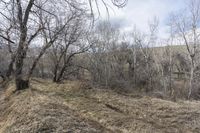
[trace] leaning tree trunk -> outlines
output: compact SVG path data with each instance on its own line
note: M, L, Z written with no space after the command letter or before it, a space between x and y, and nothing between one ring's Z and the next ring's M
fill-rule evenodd
M34 61L30 69L29 70L27 77L27 80L29 80L33 73L33 72L37 65L40 59L43 55L45 52L45 50L42 50L39 55Z
M59 61L57 65L56 63L55 72L54 70L55 74L54 72L54 77L53 81L57 83L61 82L61 80L62 80L67 67L70 61L70 60L75 54L70 55L67 59L66 56L67 53L63 53L66 54L64 56L64 60L65 60L63 65L60 70L60 72L58 69L59 65Z
M61 69L61 70L58 76L57 77L56 81L55 82L59 83L59 81L60 83L64 75L66 69L66 65L64 65Z

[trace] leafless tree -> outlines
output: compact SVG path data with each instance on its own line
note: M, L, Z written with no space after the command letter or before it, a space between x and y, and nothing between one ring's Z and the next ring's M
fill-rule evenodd
M15 0L1 0L1 4L5 10L0 11L1 19L6 21L2 21L0 28L1 28L1 32L0 37L7 41L8 49L11 55L11 59L8 71L6 75L10 77L13 67L15 61L15 78L17 90L28 88L29 80L39 60L43 55L48 48L55 42L60 34L67 25L70 20L75 17L73 13L68 16L68 12L73 12L73 10L82 11L80 5L84 5L76 1L68 0L60 1L62 0L56 1L45 1L31 0L27 1ZM23 71L24 65L24 61L27 57L27 53L29 49L31 44L34 46L42 35L46 39L43 46L41 51L38 55L33 62L27 75ZM126 4L124 1L115 1L111 1L115 6L122 7ZM91 0L87 0L90 4L90 8L92 9ZM102 0L102 1L107 9L107 4ZM14 44L15 48L11 49ZM69 18L65 19L65 15ZM52 24L56 25L53 28ZM47 32L47 30L54 32ZM94 1L97 3L98 1Z
M186 45L190 60L190 76L188 92L188 100L191 96L193 88L193 84L195 72L195 70L197 66L196 62L197 60L197 55L199 48L199 36L198 25L200 21L200 2L197 0L191 0L189 4L188 3L188 7L185 11L187 12L180 13L176 15L173 15L172 20L173 21L176 28L175 30L182 39L184 44Z
M121 73L123 73L123 69L118 71L117 69L119 69L124 65L119 63L125 61L122 59L121 61L122 55L121 58L119 52L118 54L119 48L119 46L117 41L119 40L119 32L116 27L107 22L100 22L96 27L93 39L96 40L95 46L94 44L91 49L91 53L89 54L88 55L89 60L90 60L87 67L91 75L94 82L99 83L106 86L107 87L112 85L110 84L114 84L116 83L115 81L119 79L120 72ZM123 77L122 74L121 77Z
M7 26L2 25L2 31L6 31L4 30L7 29L7 36L2 35L0 36L8 42L9 51L11 54L11 43L15 44L16 48L15 52L13 52L12 57L11 69L13 65L12 63L15 61L15 77L17 90L24 89L28 87L28 83L33 71L37 64L39 60L45 52L53 43L58 37L72 19L77 15L73 10L82 10L78 2L70 2L71 5L69 7L69 1L64 2L62 1L41 1L31 0L27 2L23 2L20 0L11 0L9 1L1 1L1 3L5 5L6 9L1 12L2 17L9 22L9 27L11 24L11 28L7 28ZM40 38L45 38L44 43L39 44L42 48L41 52L40 52L33 62L27 75L23 71L24 65L24 61L27 57L27 53L29 49L30 45L35 45ZM16 31L9 35L9 30L13 28ZM46 33L50 30L51 32ZM72 6L73 3L73 8Z
M136 52L137 52L135 47L132 48L134 48L132 51L135 59L140 65L143 61L145 68L141 67L142 68L140 71L139 75L145 75L145 77L143 77L143 81L141 78L141 84L145 85L146 83L146 90L148 93L148 90L153 88L153 79L155 72L154 70L156 70L154 63L155 62L154 60L153 53L154 55L154 50L153 48L156 43L157 38L156 36L158 25L158 21L155 17L153 21L149 23L149 28L150 34L146 34L146 35L142 33L137 31L137 30L133 32L132 36L133 38L133 42L134 46L138 46L139 49L136 49L139 51L139 55L136 54ZM132 62L135 64L135 68L136 66L136 62ZM145 74L141 74L142 70L144 73ZM138 58L136 57L139 56ZM145 79L146 78L148 79Z
M87 19L84 18L87 17L83 15L76 18L68 28L67 27L65 32L63 32L63 36L61 40L60 38L53 46L50 53L52 62L54 64L53 67L53 81L56 82L60 82L63 78L67 69L69 69L70 66L74 67L76 67L71 64L73 58L78 55L85 52L89 49L91 44L89 43L88 42L87 38L88 30L86 30L86 27ZM84 27L82 26L85 25Z

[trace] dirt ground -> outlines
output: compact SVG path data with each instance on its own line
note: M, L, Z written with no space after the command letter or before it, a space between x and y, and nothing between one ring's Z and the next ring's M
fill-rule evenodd
M114 91L110 90L94 88L83 82L77 81L67 81L62 84L54 84L49 81L39 80L33 80L31 84L31 89L13 94L11 93L14 88L13 86L9 86L6 92L1 94L0 103L0 132L14 133L18 132L23 133L55 133L53 132L62 133L91 133L95 132L104 133L156 133L200 133L200 102L194 101L182 101L174 102L148 97L141 97L134 94L120 94Z

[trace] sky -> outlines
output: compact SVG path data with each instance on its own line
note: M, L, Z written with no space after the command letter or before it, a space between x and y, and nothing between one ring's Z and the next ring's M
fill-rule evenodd
M167 38L169 34L169 28L167 24L169 23L169 17L172 12L175 12L180 10L184 8L188 0L129 0L127 4L123 9L114 7L111 3L109 3L110 7L109 12L110 15L109 20L112 23L120 26L120 30L123 31L131 31L135 27L141 31L142 32L148 32L148 25L149 21L153 20L153 18L157 17L159 21L159 28L158 36L161 38ZM100 6L101 15L101 19L107 19L108 17L104 6Z

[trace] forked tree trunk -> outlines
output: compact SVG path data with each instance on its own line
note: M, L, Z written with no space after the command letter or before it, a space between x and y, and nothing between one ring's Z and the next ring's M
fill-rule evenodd
M64 63L62 67L60 69L59 67L59 63L58 61L55 67L54 72L53 82L59 83L60 82L61 82L65 72L68 64L70 60L73 56L74 55L76 54L74 54L70 55L66 60L66 54L65 56L65 57L64 57L66 61L64 61Z
M23 68L24 60L26 57L27 52L28 48L27 35L27 24L29 19L29 15L31 11L31 9L33 5L35 0L31 0L29 1L26 9L25 10L24 15L23 12L21 0L16 0L17 4L17 15L20 28L20 37L18 46L16 54L15 65L16 66L15 73L15 77L16 91L21 90L29 88L29 79L25 80L23 79L23 75L24 76L22 72Z
M56 82L57 83L61 82L65 72L66 68L65 64L60 71L60 72L56 77L55 83Z

